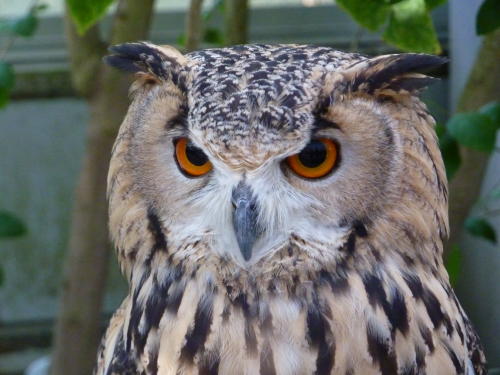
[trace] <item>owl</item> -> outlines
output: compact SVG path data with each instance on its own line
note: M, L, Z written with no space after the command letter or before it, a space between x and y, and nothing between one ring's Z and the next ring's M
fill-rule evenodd
M373 58L323 47L295 45L244 45L182 54L173 48L142 42L114 46L106 60L110 65L135 74L136 79L131 88L131 103L114 145L108 180L110 230L122 272L129 283L129 294L113 316L99 350L96 374L222 375L485 374L485 359L478 337L452 289L442 260L443 240L448 236L447 181L436 139L433 120L416 94L433 79L421 73L444 63L443 58L421 54L392 54Z

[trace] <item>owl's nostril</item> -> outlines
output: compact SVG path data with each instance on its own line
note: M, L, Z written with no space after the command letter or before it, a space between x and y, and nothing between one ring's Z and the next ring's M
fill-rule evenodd
M232 194L232 203L235 207L242 203L247 202L249 202L253 200L253 194L251 188L246 183L242 181L233 189Z

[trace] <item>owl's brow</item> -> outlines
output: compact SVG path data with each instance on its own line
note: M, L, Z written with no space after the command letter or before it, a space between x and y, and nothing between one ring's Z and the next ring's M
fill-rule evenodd
M179 108L179 112L173 117L167 121L166 126L167 129L178 128L187 129L188 126L187 121L187 114L188 110L186 106L181 106L181 108Z
M340 127L337 123L330 121L329 121L319 116L316 116L313 126L313 131L318 131L324 129L339 129L340 131Z

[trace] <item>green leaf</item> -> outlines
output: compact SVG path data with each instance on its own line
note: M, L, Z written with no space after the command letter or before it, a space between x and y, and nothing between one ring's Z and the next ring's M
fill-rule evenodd
M426 6L428 10L431 10L447 2L447 0L425 0Z
M25 37L29 37L33 35L38 25L38 20L34 13L30 11L30 13L14 22L11 27L12 32L20 36Z
M492 225L487 221L483 218L477 217L468 217L465 222L465 227L469 233L475 236L480 237L489 241L496 244L496 234L494 229Z
M458 245L453 245L451 249L446 258L446 262L445 266L448 272L451 285L454 286L458 280L460 273L462 261L462 257L461 250Z
M433 24L432 19L427 9L425 0L405 0L393 6L389 19L389 23L383 35L384 40L394 45L403 50L417 52L439 54L441 49Z
M0 89L4 89L9 90L13 87L15 80L14 70L11 64L7 63L3 61L0 61Z
M45 4L34 4L29 10L26 15L16 19L12 19L0 21L0 32L5 32L23 37L29 37L33 35L36 30L38 26L38 13L44 10L48 6Z
M490 117L497 128L498 129L500 129L500 103L498 102L492 102L485 105L479 109L479 112L486 115Z
M463 113L454 115L448 122L447 127L450 134L461 144L469 148L485 152L491 152L495 146L497 128L491 118L485 114L475 112L471 113Z
M182 47L185 47L186 43L186 35L187 34L184 33L180 34L177 38L177 44Z
M11 64L1 61L0 62L0 108L5 107L9 100L10 89L11 90L14 84L15 78L14 71Z
M446 127L439 123L435 126L435 130L439 140L439 145L442 155L445 166L447 176L448 180L451 180L459 168L461 164L461 158L459 150L459 146L455 139L448 134Z
M354 18L354 20L371 31L377 31L386 21L389 15L391 8L391 4L378 0L337 0L336 4L340 6Z
M9 95L10 91L9 90L0 88L0 108L2 108L6 106L8 104L9 100Z
M38 3L40 4L36 4L33 9L34 12L38 12L46 10L48 7L48 5L44 3Z
M203 20L206 22L213 18L215 14L219 13L223 14L225 9L225 1L223 0L216 0L212 2L212 4L204 11L203 12Z
M500 26L500 0L485 0L482 4L477 14L476 19L476 33L479 35L485 34L493 31Z
M435 130L436 134L439 140L440 139L446 134L446 127L440 123L436 123Z
M0 238L4 238L17 237L26 234L26 228L22 221L10 213L5 211L0 211Z
M0 287L2 286L5 280L5 276L3 268L2 268L0 264Z
M453 178L455 174L458 170L461 164L461 158L459 150L459 146L455 139L452 138L448 133L444 133L439 139L439 145L442 155L446 171L446 174L449 181Z
M78 32L82 34L97 22L100 18L104 16L108 8L113 2L115 0L66 0L71 15L76 25Z
M203 40L204 42L219 45L223 45L224 43L224 38L223 34L219 29L215 28L207 28L204 33Z

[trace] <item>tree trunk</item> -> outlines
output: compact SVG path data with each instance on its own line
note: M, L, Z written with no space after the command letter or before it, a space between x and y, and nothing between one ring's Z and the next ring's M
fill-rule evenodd
M202 18L201 16L203 0L191 0L189 8L186 14L186 40L185 47L187 51L192 51L198 49L201 41L203 26Z
M458 103L457 112L463 112L476 110L489 102L500 99L500 29L485 36L466 85ZM463 224L471 209L479 196L481 186L489 155L481 152L461 147L462 165L453 179L450 183L450 238L448 242L448 247L458 242L463 229Z
M104 102L110 102L107 91L92 100L90 106L91 114L86 154L76 193L76 200L73 212L68 255L66 261L66 272L63 283L60 314L55 336L55 351L53 359L53 374L63 374L86 375L91 374L96 358L96 351L100 335L100 312L107 278L108 262L111 247L108 240L107 223L106 180L110 151L116 135L107 130L115 128L120 123L126 104L126 91L115 95L116 99L113 104L113 111L103 106Z
M100 41L98 28L94 27L83 36L77 34L71 20L67 16L66 29L73 81L77 90L87 97L90 109L90 122L88 130L87 149L75 196L68 252L66 260L59 315L54 334L54 350L52 362L52 374L59 375L91 375L96 359L96 355L100 334L100 316L103 296L106 284L110 245L108 240L107 219L106 181L111 149L117 132L128 105L127 88L130 82L122 75L101 64L101 59L104 53L104 44ZM112 44L145 39L149 28L153 4L153 0L122 0L118 5L110 38Z
M225 4L225 43L228 45L242 44L247 43L248 39L248 0L226 0L224 6Z

